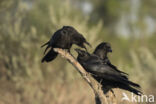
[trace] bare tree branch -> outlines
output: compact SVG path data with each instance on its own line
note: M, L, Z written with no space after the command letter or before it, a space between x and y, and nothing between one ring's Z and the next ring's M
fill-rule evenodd
M93 90L94 91L96 104L108 104L106 96L104 95L102 90L101 88L101 84L99 83L87 72L85 70L74 57L75 56L73 56L68 52L62 49L56 48L55 47L54 51L57 52L71 63L77 70L85 80L90 86Z

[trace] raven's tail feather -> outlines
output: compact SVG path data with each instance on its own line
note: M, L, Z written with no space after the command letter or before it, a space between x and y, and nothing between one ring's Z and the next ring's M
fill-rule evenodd
M41 46L41 48L44 47L44 46L49 44L50 42L49 41L47 42Z
M141 96L142 94L142 92L136 89L129 86L122 87L124 88L122 89L127 90L137 95Z
M48 45L45 50L44 53L44 55L50 46Z
M128 80L129 79L124 78L122 77L124 76L120 76L123 78L121 78L118 80L124 84L127 84L132 86L135 87L140 88L142 87L138 84Z
M51 47L51 50L43 57L41 62L43 63L44 61L49 62L53 60L57 57L58 53L56 53Z
M130 81L127 82L131 85L131 86L140 88L140 85Z

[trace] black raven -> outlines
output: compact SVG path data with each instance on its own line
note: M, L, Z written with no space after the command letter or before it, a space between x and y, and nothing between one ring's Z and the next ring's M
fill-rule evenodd
M103 42L99 44L95 49L93 53L100 57L102 59L106 59L107 58L107 54L110 52L112 52L111 45L107 42Z
M72 44L75 44L81 47L81 48L85 48L87 51L87 49L84 44L85 43L90 46L91 46L82 35L83 34L81 34L75 29L71 26L63 26L61 29L57 30L48 42L41 46L42 47L46 45L48 46L46 48L44 52L45 54L48 48L51 48L49 52L43 57L42 62L46 61L47 62L51 61L57 57L58 53L54 52L53 48L57 48L68 49L69 52L70 50L70 49L72 46Z
M111 63L107 55L108 55L109 52L112 52L112 49L110 43L106 42L103 42L99 44L95 49L93 53L94 54L98 56L102 59L105 64L107 64L115 70L123 74L128 75L128 74L117 69L117 67L112 64Z
M135 93L137 95L141 95L141 92L135 88L139 88L141 87L137 84L128 80L128 78L124 78L126 77L119 72L113 69L113 68L106 64L103 64L103 60L94 54L91 54L85 51L79 49L75 49L78 54L77 61L78 59L78 61L84 68L87 72L91 73L91 74L98 82L102 84L103 91L105 94L110 90L112 90L112 88L119 88Z

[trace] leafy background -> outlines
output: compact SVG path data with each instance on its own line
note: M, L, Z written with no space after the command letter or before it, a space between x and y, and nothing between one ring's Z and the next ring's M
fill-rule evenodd
M0 104L94 104L94 97L93 92L81 77L77 71L67 62L59 56L55 61L42 64L41 60L44 50L39 47L48 40L55 31L65 25L70 25L76 28L93 46L89 50L91 53L100 42L105 41L110 42L114 53L109 54L112 63L116 65L119 69L129 73L131 80L140 84L144 93L148 95L156 95L156 65L155 67L156 59L156 51L155 47L156 41L156 21L156 12L155 14L156 4L155 0L118 0L120 1L112 0L83 0L31 0L1 0L0 3ZM121 92L129 93L123 90L115 89L116 99L119 104L125 103L127 104L130 102L122 102L121 99L122 95ZM73 46L72 51L71 52L76 56L77 54L73 49L78 46Z

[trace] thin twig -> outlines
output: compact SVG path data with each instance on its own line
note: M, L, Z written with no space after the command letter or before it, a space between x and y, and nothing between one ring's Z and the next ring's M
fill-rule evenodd
M57 52L71 63L77 70L85 80L90 86L93 90L95 95L95 100L96 104L108 104L106 96L104 95L102 90L101 88L101 84L99 83L87 72L85 70L79 63L75 58L75 57L65 50L57 48L55 48L54 51Z

